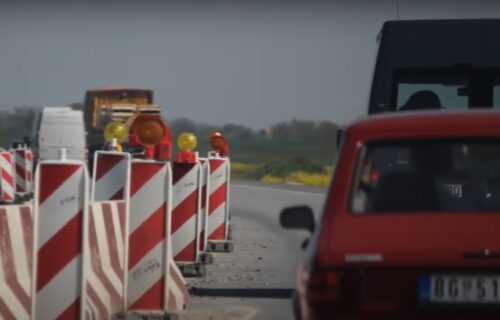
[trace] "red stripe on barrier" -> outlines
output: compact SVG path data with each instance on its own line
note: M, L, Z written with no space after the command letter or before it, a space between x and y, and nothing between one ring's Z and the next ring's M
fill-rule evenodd
M87 284L87 293L89 298L96 307L97 308L98 316L94 318L99 319L111 319L111 318L106 307L103 303L99 298L93 287L88 283Z
M214 239L221 240L225 239L225 223L223 223L213 231L212 234L209 235L209 239Z
M163 168L164 164L158 165L153 165L149 163L131 163L134 168L132 171L131 178L132 183L130 189L130 193L131 197L149 181L153 177Z
M106 232L106 237L109 250L111 265L115 273L120 280L123 276L123 270L120 265L120 259L118 254L117 241L121 241L123 239L115 239L115 228L112 215L111 204L103 204L103 214L104 224ZM122 215L122 211L117 214Z
M122 202L117 204L118 210L120 212L119 216L119 220L121 231L122 237L121 241L124 241L126 236L125 223L126 208L124 202Z
M2 152L0 155L10 164L12 163L12 155L10 153Z
M12 312L10 310L5 302L0 298L0 315L2 319L9 320L16 320L16 318Z
M109 200L122 200L124 199L123 192L123 188L118 191L112 196L111 197Z
M212 159L210 159L210 174L214 173L216 170L226 162L226 160Z
M162 276L159 280L134 303L129 309L140 309L145 310L143 309L159 310L163 309L162 301L164 300L164 294L163 289L164 277Z
M191 242L180 251L174 258L175 261L196 261L196 253L195 240Z
M39 195L39 204L42 204L69 178L79 169L83 167L79 164L71 165L66 165L62 166L59 164L46 164L40 167L40 181L44 181L44 185L40 188Z
M184 301L188 305L184 307L189 307L190 295L186 286L180 274L178 274L174 268L170 268L170 277L174 282L176 286L180 289L183 295Z
M112 155L106 154L105 156L101 155L97 159L99 163L99 164L96 169L95 178L96 182L100 179L114 167L120 162L124 160L125 158L121 155ZM105 161L101 160L103 159L107 159Z
M92 263L92 269L99 280L109 294L110 294L112 305L120 305L121 298L119 293L115 289L111 282L106 275L103 270L102 264L100 258L102 254L108 254L106 253L101 253L99 250L93 210L91 209L92 213L90 214L89 225L89 237L90 251L92 254L91 265ZM109 233L105 235L107 238L114 235ZM104 217L107 214L103 212ZM105 204L103 207L107 205Z
M175 233L181 226L185 224L187 220L189 220L192 216L196 214L198 208L197 207L198 195L196 191L192 193L172 210L172 219L171 234Z
M199 250L202 251L206 250L205 249L205 239L204 234L205 236L205 231L201 231L200 234Z
M10 186L14 187L14 181L12 176L8 171L4 170L2 170L2 179L7 182Z
M80 318L80 298L77 298L71 305L56 318L58 320L72 320Z
M25 155L26 155L26 159L29 161L32 161L32 153L30 152L26 152Z
M27 255L27 260L30 280L32 275L32 261L33 239L33 221L30 207L23 206L25 207L20 207L21 219L25 248Z
M195 164L175 163L174 161L173 165L172 180L172 184L174 185L180 180L188 173L192 170L195 165Z
M0 216L0 254L2 254L2 266L1 266L4 271L4 277L5 282L23 306L24 309L29 313L31 305L30 299L28 295L23 289L19 283L17 278L15 262L10 233L10 231L8 227L7 214L5 210L1 210L4 212Z
M163 204L140 226L129 236L129 270L138 262L160 242L165 239L165 216L166 204Z
M65 266L72 261L75 257L79 255L81 251L81 246L80 242L82 238L82 213L81 211L76 215L38 250L38 282L36 287L38 292Z
M206 184L202 186L201 204L201 209L205 208L206 206L207 191L207 187Z
M23 169L19 164L18 166L17 162L15 166L15 170L17 174L18 175L24 177L25 173L24 167Z
M217 208L225 202L226 202L226 197L227 193L226 189L227 185L228 184L224 183L216 190L210 195L209 208L209 215L213 213Z

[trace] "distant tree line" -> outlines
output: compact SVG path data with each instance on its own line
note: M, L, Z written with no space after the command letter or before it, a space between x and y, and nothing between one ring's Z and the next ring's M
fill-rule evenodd
M281 122L264 129L259 130L255 130L246 126L237 124L228 124L221 126L215 126L202 123L198 123L186 118L179 118L167 121L174 137L183 132L192 132L199 137L207 137L214 131L221 131L230 141L253 140L273 140L287 142L308 143L327 146L336 146L336 138L339 127L337 124L327 121L313 122L315 121L306 121L294 119L287 122Z
M220 131L231 141L272 140L287 142L307 143L316 145L335 146L338 125L328 121L322 121L318 122L293 119L287 122L281 122L264 129L256 130L246 126L238 124L226 124L222 126L216 126L203 123L199 123L186 118L175 118L177 119L167 120L174 138L179 136L183 132L193 132L201 139L208 138L213 131ZM21 106L8 111L0 111L0 133L5 135L22 137L31 133L33 120L36 114L41 111L41 107L27 106ZM82 110L84 106L80 103L73 103L70 106L78 110Z

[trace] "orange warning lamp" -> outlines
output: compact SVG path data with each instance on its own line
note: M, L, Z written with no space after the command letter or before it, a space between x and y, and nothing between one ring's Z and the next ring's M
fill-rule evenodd
M215 152L219 153L220 156L225 157L229 155L229 147L228 143L226 139L220 132L216 131L214 132L213 132L210 139L210 143L212 148Z
M129 134L129 146L139 146L145 148L145 153L144 157L149 159L168 160L171 158L171 136L169 128L163 120L158 116L146 115L138 115L133 121L130 127Z
M196 136L192 133L185 132L180 135L178 139L177 144L180 150L176 158L176 162L181 163L195 163L197 159L196 153L193 152L197 145L197 140Z

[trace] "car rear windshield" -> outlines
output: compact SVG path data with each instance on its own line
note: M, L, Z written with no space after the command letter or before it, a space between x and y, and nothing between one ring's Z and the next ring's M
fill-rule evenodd
M500 108L500 69L457 67L455 68L404 69L398 69L395 73L393 104L399 111L425 109L467 109L473 107Z
M354 182L349 209L354 213L426 211L439 212L457 212L500 211L500 139L453 139L400 140L369 143L362 148L354 178Z

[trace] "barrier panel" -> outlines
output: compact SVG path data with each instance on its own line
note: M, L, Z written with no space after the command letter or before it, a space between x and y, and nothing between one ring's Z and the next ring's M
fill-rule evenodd
M94 174L92 180L91 202L92 201L124 200L127 192L123 191L128 188L130 183L130 165L131 157L129 153L125 153L105 151L97 151L95 154L94 166L93 170Z
M19 206L15 205L7 205L5 206L0 206L0 318L5 319L29 319L31 315L31 288L32 282L33 228L32 207L24 205Z
M4 151L0 153L0 201L7 203L12 203L15 199L15 183L14 160L14 156L12 152Z
M86 292L85 315L86 319L110 319L117 314L125 312L125 303L124 299L125 295L125 234L126 206L125 201L110 201L108 202L96 202L90 203L89 212L89 232L87 245L90 256L88 260L86 279Z
M229 238L230 229L229 222L229 198L230 176L230 162L228 157L221 157L215 152L210 152L208 158L210 167L208 208L208 236L207 251L216 251L229 252L233 250L233 245Z
M33 213L34 221L34 251L33 260L32 315L35 319L83 319L84 309L83 304L85 300L86 258L88 254L84 245L88 232L88 178L86 166L83 162L75 161L40 161L36 172L35 183L35 193Z
M26 149L13 149L14 156L15 160L15 164L16 178L15 177L16 185L16 193L20 195L24 195L33 191L32 186L33 159L32 150Z
M128 274L127 279L127 306L129 311L153 311L173 313L183 310L189 303L189 295L186 284L179 269L173 260L171 234L172 176L169 162L164 161L144 160L132 159L130 198L130 221L128 230L129 242Z
M206 231L208 228L208 211L209 195L208 193L210 189L209 177L210 175L210 166L209 162L207 158L198 158L201 166L201 179L200 181L201 187L200 220L199 236L199 250L202 252L206 251L207 243L208 236Z

